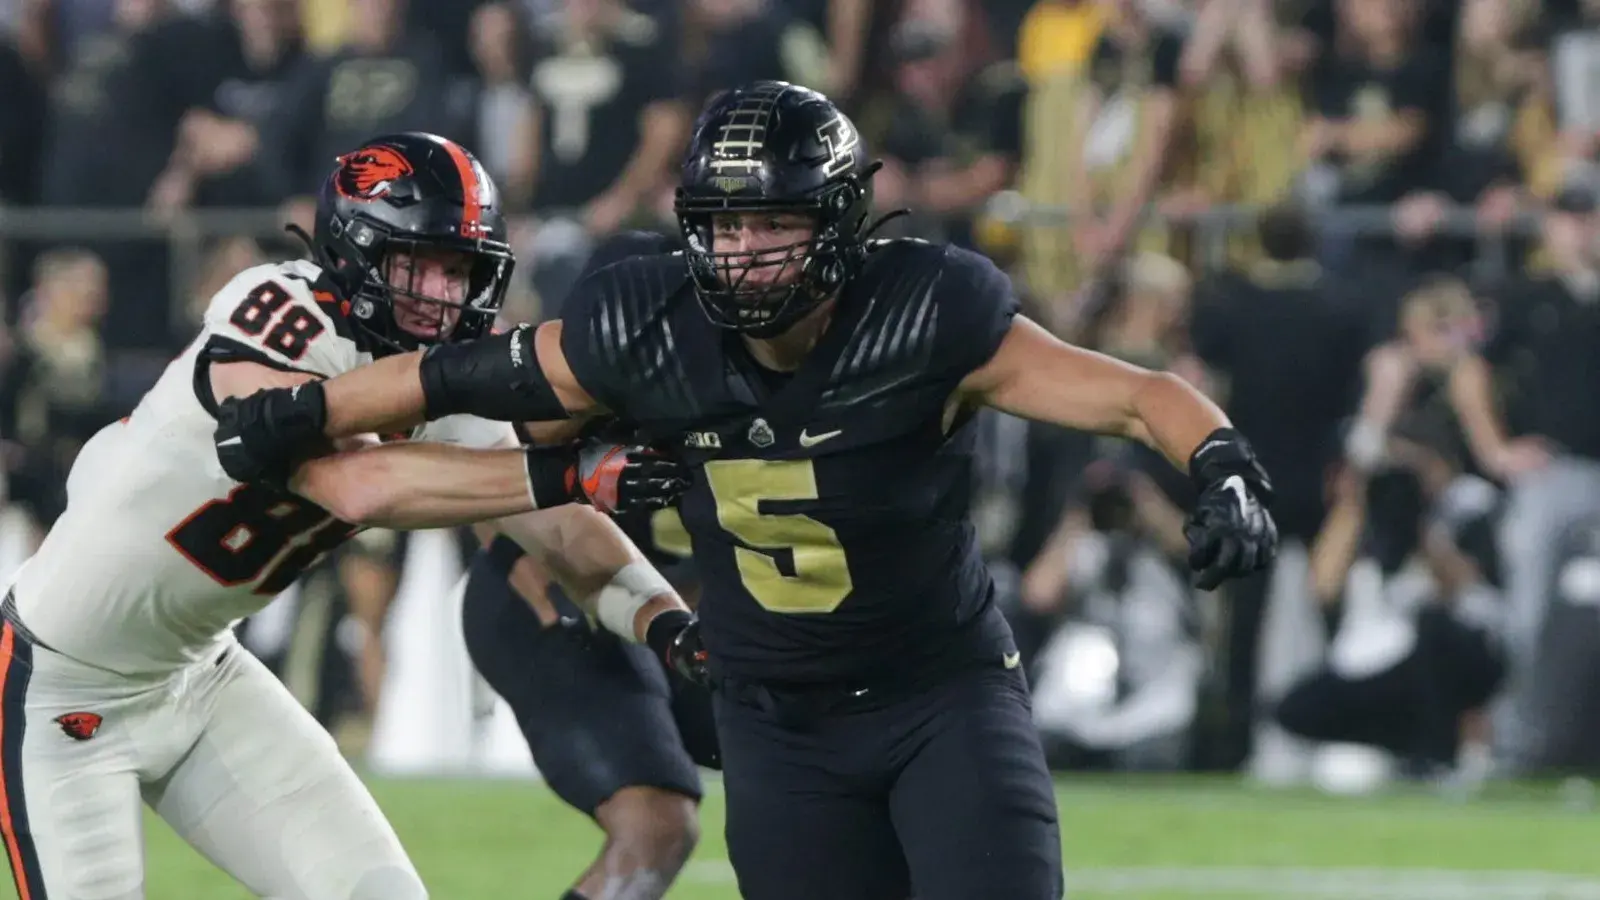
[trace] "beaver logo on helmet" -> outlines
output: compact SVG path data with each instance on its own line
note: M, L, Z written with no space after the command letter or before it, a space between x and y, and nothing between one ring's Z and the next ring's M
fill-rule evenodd
M338 157L339 167L334 182L339 193L348 198L358 200L376 200L387 194L393 181L411 175L413 171L412 164L395 149L379 145L365 147Z

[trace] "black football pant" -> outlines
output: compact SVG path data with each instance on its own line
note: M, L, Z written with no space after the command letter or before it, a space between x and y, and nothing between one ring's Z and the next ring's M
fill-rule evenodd
M625 787L655 787L700 800L702 787L696 763L715 767L717 754L708 691L669 675L646 647L626 643L606 630L591 628L576 606L554 589L550 597L565 620L547 628L484 552L471 565L463 603L463 628L466 646L476 669L513 710L538 768L552 790L567 804L591 816L607 800Z
M1053 787L1032 717L1030 696L1021 670L995 666L954 673L917 693L881 700L840 691L834 697L782 695L763 687L728 682L715 695L727 801L726 840L741 893L747 900L984 900L1058 900L1063 894L1062 852Z

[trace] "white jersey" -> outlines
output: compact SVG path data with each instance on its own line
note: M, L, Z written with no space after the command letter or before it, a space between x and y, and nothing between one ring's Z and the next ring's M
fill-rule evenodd
M357 530L306 500L231 480L222 469L213 446L214 419L209 381L196 366L204 358L253 361L330 378L372 361L350 337L348 321L331 309L332 295L313 290L321 269L301 261L253 267L234 278L211 299L200 335L169 367L128 418L106 427L85 445L68 478L68 508L13 581L19 618L42 642L58 652L98 667L128 674L173 669L200 659L240 619L260 610L307 568ZM425 425L410 437L486 447L515 445L511 425L457 415Z

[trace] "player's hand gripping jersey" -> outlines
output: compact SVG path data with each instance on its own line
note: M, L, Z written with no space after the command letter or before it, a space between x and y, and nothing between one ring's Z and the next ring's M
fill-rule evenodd
M320 270L310 262L296 261L247 269L220 290L206 309L202 333L166 370L129 418L107 427L86 444L68 479L69 505L32 559L18 573L14 587L19 616L46 646L99 667L125 673L171 669L199 659L237 620L259 610L311 565L357 530L307 500L264 487L238 484L222 472L213 444L215 402L209 382L209 363L244 361L330 378L372 361L353 341L348 318L332 307L334 295L319 285ZM510 425L457 415L427 424L410 437L484 447L516 445Z

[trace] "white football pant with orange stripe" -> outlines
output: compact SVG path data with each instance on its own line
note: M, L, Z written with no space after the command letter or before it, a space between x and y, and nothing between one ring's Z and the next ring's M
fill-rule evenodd
M149 805L192 846L259 896L284 900L423 900L427 894L394 832L329 735L257 659L230 639L196 665L143 680L106 672L26 642L7 621L0 629L0 823L20 900L140 900L145 897L141 801Z

